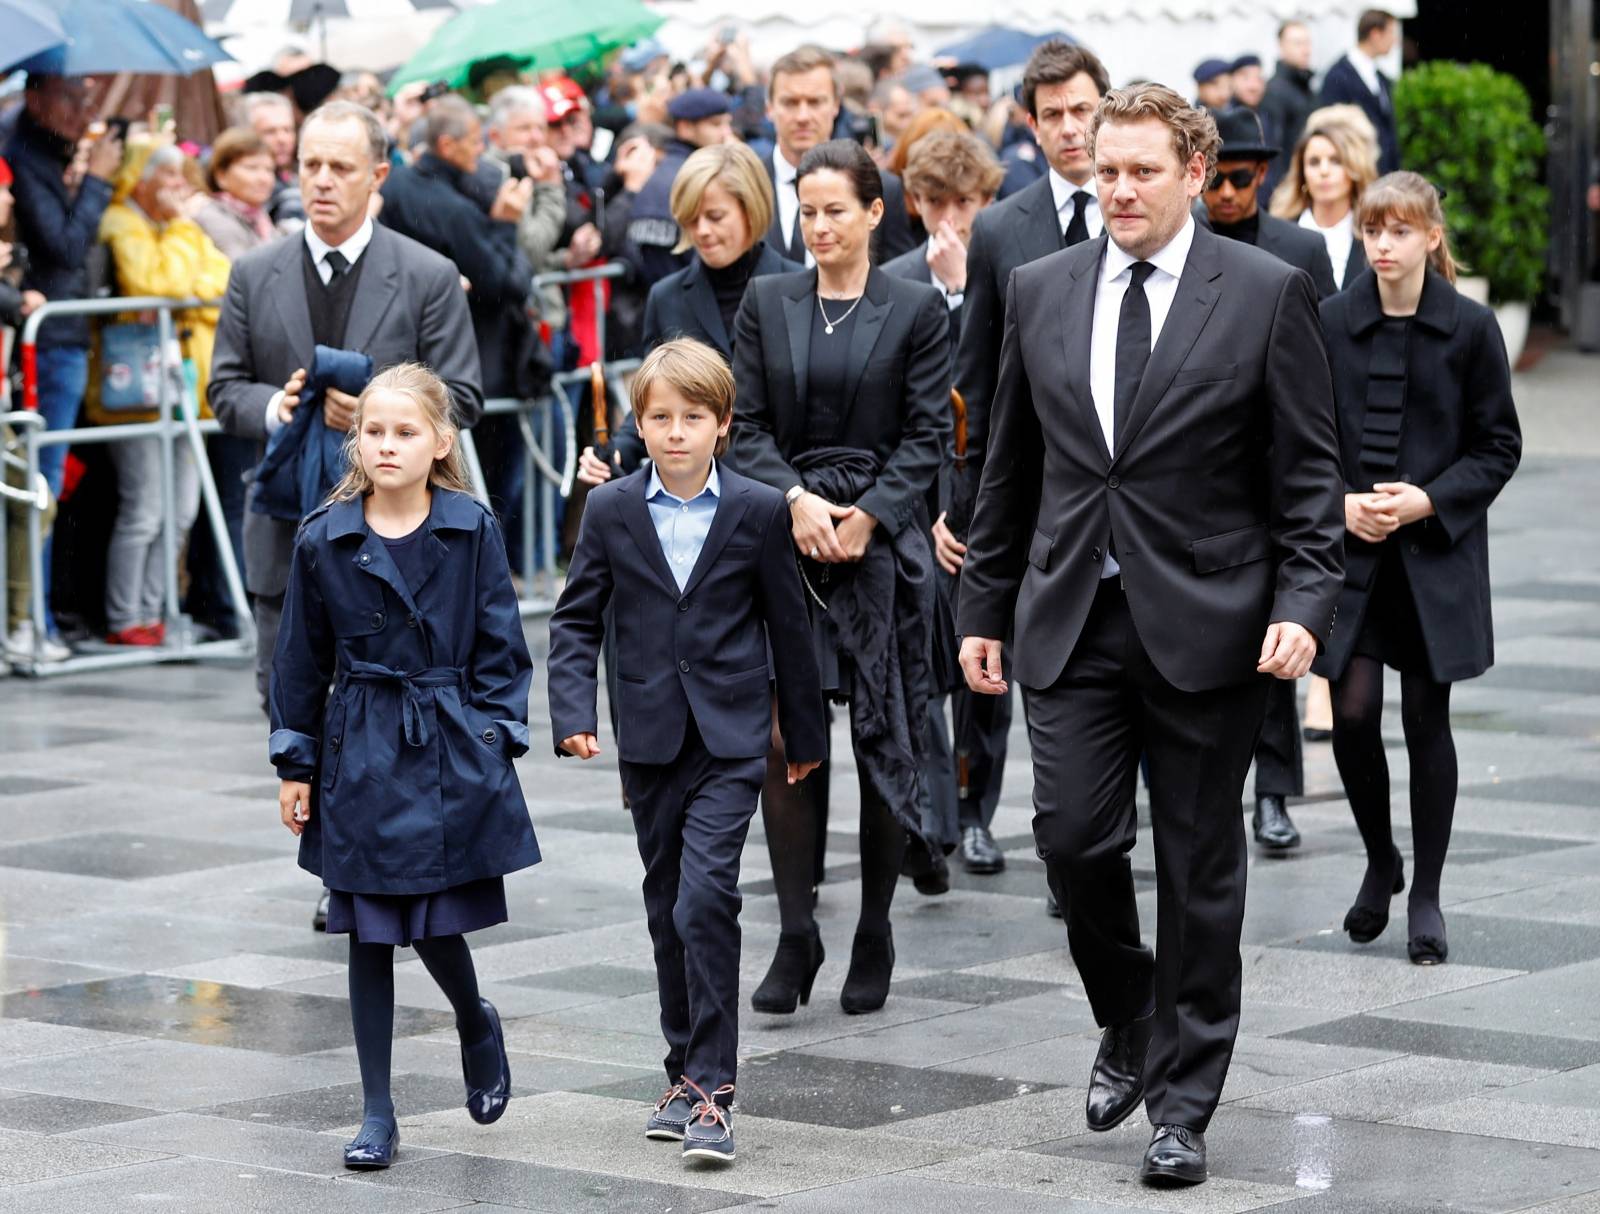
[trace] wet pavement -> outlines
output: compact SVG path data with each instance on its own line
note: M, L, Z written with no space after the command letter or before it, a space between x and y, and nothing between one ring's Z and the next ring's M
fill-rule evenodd
M1414 1210L1600 1212L1600 532L1600 421L1569 442L1544 414L1538 373L1520 383L1533 451L1492 517L1498 667L1453 697L1463 787L1444 890L1451 963L1421 970L1405 960L1403 918L1372 946L1356 947L1337 929L1361 874L1361 850L1325 744L1308 746L1308 796L1293 811L1306 843L1287 858L1252 857L1245 938L1243 1024L1226 1092L1209 1135L1212 1182L1178 1194L1141 1188L1135 1170L1149 1131L1140 1116L1105 1136L1086 1133L1081 1106L1096 1033L1031 849L1028 761L1017 736L996 831L1010 864L1000 877L957 876L948 896L925 899L903 882L894 917L899 964L889 1004L877 1016L845 1017L838 1005L854 919L854 774L841 762L820 920L828 954L810 1005L789 1018L743 1014L737 1164L721 1173L685 1168L672 1146L643 1139L643 1119L661 1084L654 990L631 833L610 759L582 766L549 757L541 691L533 707L535 750L519 764L546 861L509 881L512 922L474 937L483 990L504 1016L517 1098L493 1128L466 1117L452 1016L412 953L397 970L395 1094L404 1143L391 1171L344 1175L338 1149L359 1117L360 1095L345 998L344 941L309 931L317 883L298 869L281 825L248 670L229 665L150 668L40 683L0 682L0 1211L434 1211L438 1210L912 1212L1246 1211L1290 1206L1305 1214L1401 1214ZM745 854L745 1007L779 931L760 831ZM1400 846L1409 854L1403 750L1393 686L1387 720ZM1147 926L1155 920L1148 831L1133 857Z

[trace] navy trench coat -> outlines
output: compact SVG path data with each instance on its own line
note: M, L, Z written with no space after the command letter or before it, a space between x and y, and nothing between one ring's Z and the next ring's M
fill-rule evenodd
M419 586L407 588L381 538L370 534L360 499L330 504L307 516L297 536L274 660L270 694L270 756L281 778L313 783L312 815L301 837L299 863L334 889L355 893L417 896L537 864L540 854L512 760L528 750L527 718L532 669L500 532L491 513L469 495L435 488L425 529L426 574Z

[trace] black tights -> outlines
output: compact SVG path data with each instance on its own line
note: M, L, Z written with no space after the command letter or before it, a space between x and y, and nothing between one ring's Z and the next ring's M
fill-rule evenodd
M819 836L826 826L818 805L826 790L817 782L828 774L827 764L793 787L787 783L785 756L775 729L762 790L762 815L779 908L782 933L809 935L814 927L814 889ZM860 856L862 875L861 911L856 931L866 935L886 936L890 929L889 914L908 839L904 829L861 772Z
M1457 759L1449 719L1450 684L1439 684L1422 674L1401 674L1401 714L1410 770L1410 803L1415 857L1410 890L1408 935L1444 935L1439 908L1441 873L1449 843L1458 785ZM1375 657L1353 656L1343 677L1332 682L1333 752L1367 855L1367 870L1356 903L1376 909L1387 906L1395 870L1395 851L1391 827L1389 772L1381 734L1384 667Z
M349 949L349 987L351 1014L364 1097L363 1121L395 1122L390 1084L394 1009L393 944L360 944L352 934ZM499 1050L491 1035L491 1025L481 1003L472 958L464 937L458 934L417 940L412 944L423 964L452 1005L474 1087L491 1086L498 1074Z

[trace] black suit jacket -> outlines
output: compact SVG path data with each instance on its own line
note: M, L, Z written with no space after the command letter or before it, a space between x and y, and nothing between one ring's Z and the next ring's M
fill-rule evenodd
M933 275L926 256L926 243L919 245L884 264L883 272L892 277L899 277L933 286ZM952 374L954 369L954 360L959 344L965 303L963 295L962 301L952 308L947 305L951 345Z
M856 503L894 535L918 519L920 503L938 471L950 433L947 307L936 289L872 269L858 307L848 351L847 412L838 444L872 451L883 463L876 483ZM817 306L815 270L758 279L749 285L735 325L734 372L738 391L729 460L743 473L783 491L803 481L788 461L804 448L813 314Z
M589 493L567 581L549 625L548 691L556 752L565 737L597 731L597 665L609 602L615 635L620 759L634 764L668 764L678 756L691 716L709 753L721 759L764 757L770 747L772 693L769 680L775 674L779 725L790 762L819 761L827 757L827 724L807 612L790 538L789 512L780 492L720 466L721 494L701 555L681 592L668 565L646 503L648 473L640 472L602 485Z
M1131 410L1108 451L1089 387L1093 311L1106 236L1018 269L1011 281L992 434L961 581L959 632L986 638L1005 638L1015 616L1014 678L1027 688L1054 684L1076 645L1113 541L1134 623L1152 661L1165 679L1186 692L1213 689L1253 679L1267 623L1291 620L1326 639L1343 577L1343 494L1329 373L1310 278L1258 249L1226 240L1197 224L1187 263Z
M1007 285L1014 269L1063 249L1063 236L1048 173L1030 186L977 214L968 251L968 279L964 298L961 339L956 358L955 386L960 390L968 408L968 466L975 473L983 467L991 417L991 407L999 370Z
M1369 90L1359 73L1346 56L1342 56L1328 69L1323 82L1318 106L1348 103L1359 105L1372 122L1379 136L1379 174L1391 172L1401 168L1393 100L1393 83L1384 73L1378 72L1380 92L1376 95Z
M1311 277L1319 300L1329 297L1337 291L1325 241L1317 233L1259 210L1257 247L1272 254L1288 264L1304 271ZM1194 209L1197 222L1211 227L1209 217L1203 204L1197 203Z
M874 264L880 265L906 252L920 243L915 233L907 210L903 186L899 178L886 170L879 169L884 195L884 217L871 237L871 255ZM765 153L762 158L774 191L775 198L772 220L765 238L767 244L789 258L803 265L806 251L800 236L797 217L793 232L784 232L781 226L780 209L776 202L777 183L774 159L775 149Z

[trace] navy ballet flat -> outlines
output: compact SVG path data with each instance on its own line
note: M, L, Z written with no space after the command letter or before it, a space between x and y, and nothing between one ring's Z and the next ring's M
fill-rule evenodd
M511 1081L508 1058L500 1019L494 1005L485 999L480 999L499 1052L499 1076L494 1086L483 1088L473 1087L468 1069L466 1047L462 1045L462 1062L467 1091L466 1108L475 1122L486 1125L491 1124L502 1116L511 1096Z
M344 1167L357 1170L372 1170L388 1168L392 1163L399 1144L398 1126L375 1120L370 1120L364 1123L356 1138L345 1145L343 1152Z

